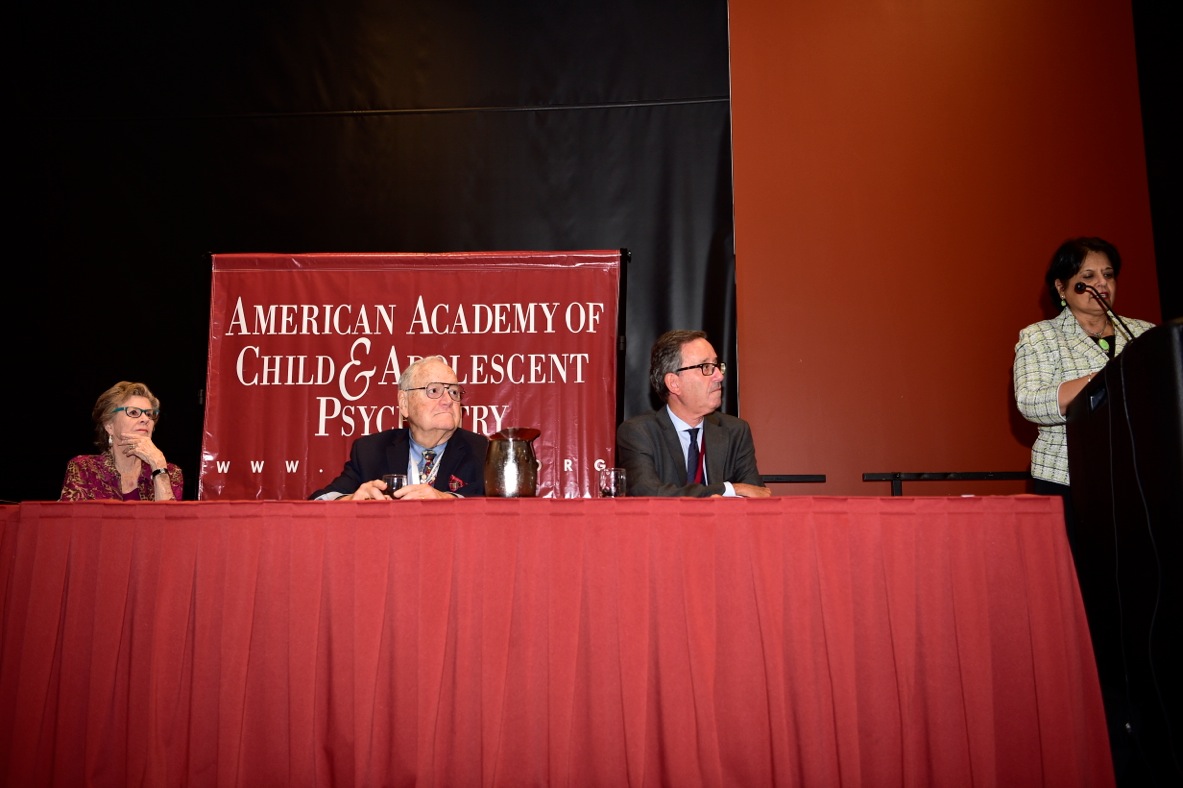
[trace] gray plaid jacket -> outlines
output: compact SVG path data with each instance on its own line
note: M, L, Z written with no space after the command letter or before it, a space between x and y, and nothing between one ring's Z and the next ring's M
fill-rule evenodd
M1013 369L1015 397L1019 411L1028 420L1038 425L1038 434L1032 449L1031 474L1035 478L1069 486L1065 417L1059 411L1058 392L1060 384L1101 370L1108 361L1108 356L1081 327L1069 309L1065 308L1057 317L1030 325L1020 331ZM1151 323L1122 316L1122 320L1136 337L1153 327ZM1116 344L1115 357L1129 343L1119 324L1115 333Z

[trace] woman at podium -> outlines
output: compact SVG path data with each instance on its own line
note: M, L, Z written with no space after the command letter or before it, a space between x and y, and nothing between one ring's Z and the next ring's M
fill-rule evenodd
M1044 281L1059 315L1023 328L1016 346L1013 374L1016 403L1021 414L1039 428L1032 450L1031 470L1035 494L1063 496L1069 541L1075 553L1075 529L1071 503L1065 415L1069 404L1098 372L1134 338L1154 326L1150 322L1115 315L1111 312L1122 262L1115 246L1097 237L1083 237L1065 241L1052 256Z

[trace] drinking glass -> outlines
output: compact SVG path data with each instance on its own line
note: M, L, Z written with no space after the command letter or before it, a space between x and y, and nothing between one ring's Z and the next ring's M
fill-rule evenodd
M599 488L601 497L623 497L627 495L626 472L624 468L607 468L599 472Z
M393 497L393 492L407 485L407 476L404 474L385 474L382 478L387 486L384 494L388 497Z

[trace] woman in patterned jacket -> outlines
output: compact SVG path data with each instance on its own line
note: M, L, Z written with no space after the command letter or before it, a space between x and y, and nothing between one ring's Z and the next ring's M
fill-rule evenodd
M160 411L159 401L144 383L121 381L99 396L92 413L99 454L77 456L69 461L59 500L66 501L97 499L108 499L128 501L180 500L183 492L183 478L181 469L168 461L152 439Z
M1122 259L1114 246L1100 238L1085 237L1065 241L1053 256L1045 276L1049 294L1061 310L1059 316L1030 325L1020 332L1013 369L1015 396L1020 413L1038 426L1038 435L1033 446L1031 469L1036 494L1063 496L1070 544L1075 549L1075 531L1070 494L1065 418L1068 405L1106 363L1122 351L1129 341L1153 327L1151 323L1122 316L1116 325L1092 290L1113 306Z

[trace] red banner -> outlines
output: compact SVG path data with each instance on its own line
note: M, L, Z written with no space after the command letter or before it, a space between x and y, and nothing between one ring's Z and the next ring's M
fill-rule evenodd
M214 255L205 424L199 486L202 500L303 498L338 475L356 437L403 426L397 406L397 380L403 368L419 357L445 355L466 390L463 427L486 436L507 427L535 427L543 433L533 444L541 465L538 495L550 497L586 497L594 494L596 469L612 464L615 438L616 349L620 259L619 251L407 254Z

